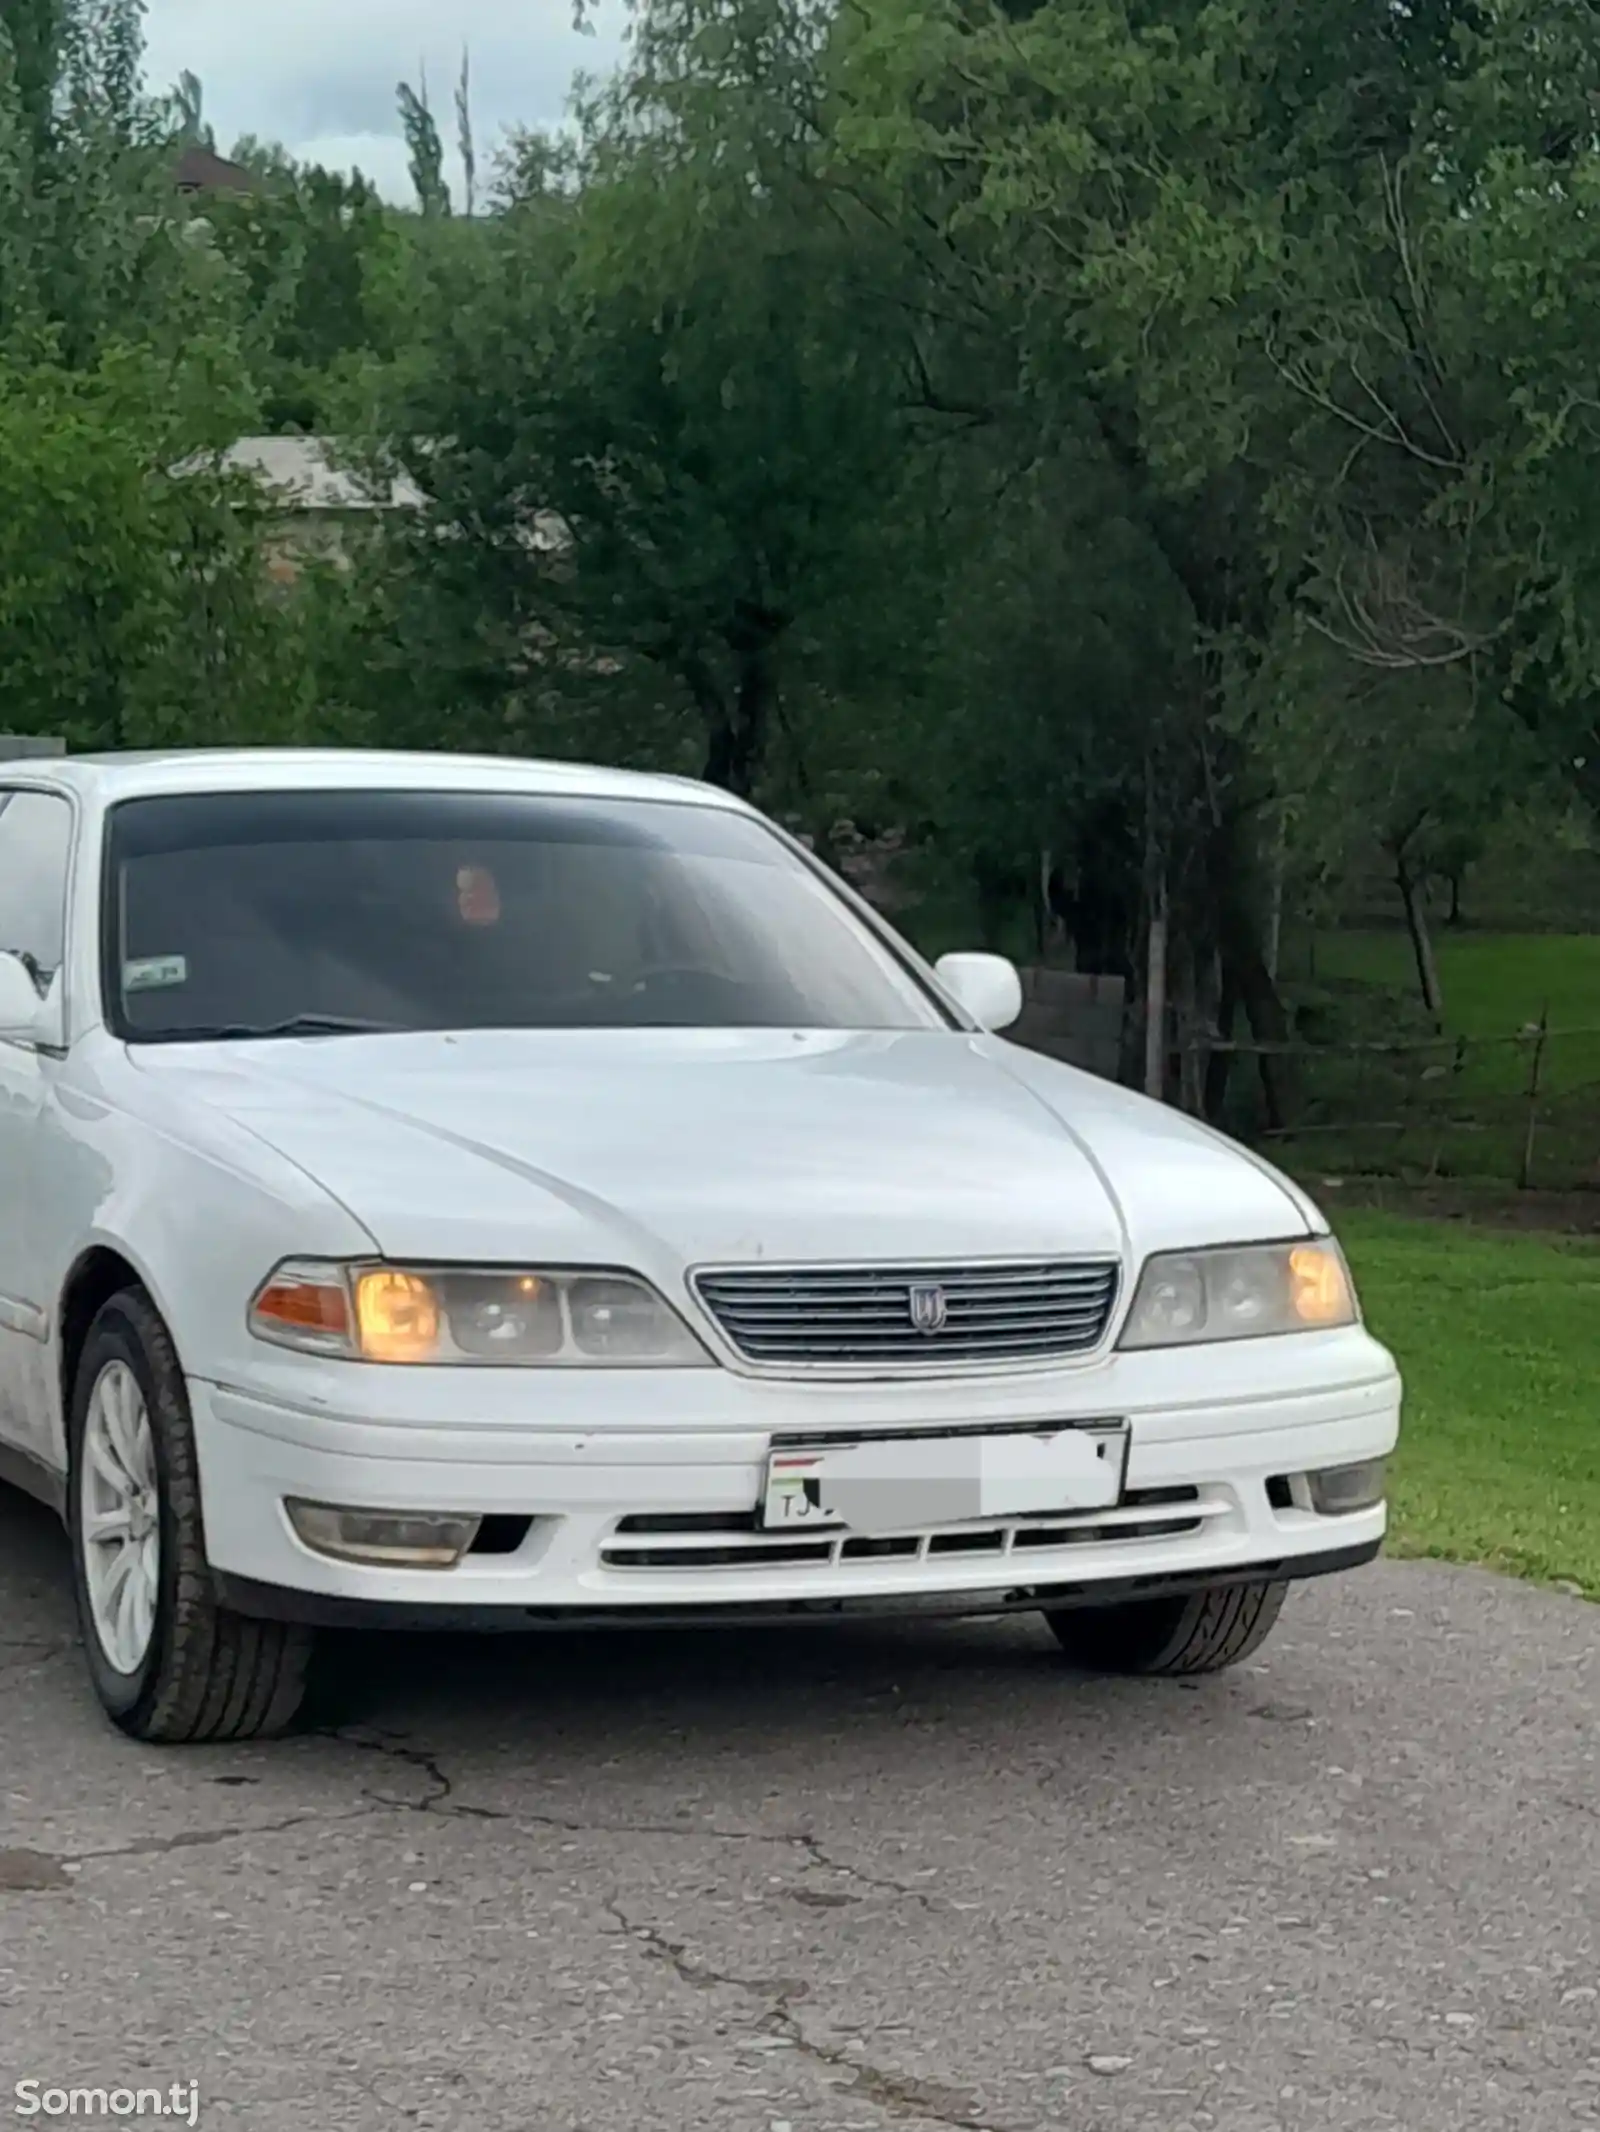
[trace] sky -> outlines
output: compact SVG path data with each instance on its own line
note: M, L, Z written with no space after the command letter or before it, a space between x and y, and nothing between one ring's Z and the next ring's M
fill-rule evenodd
M623 18L622 0L601 0L593 35L574 29L572 0L385 0L159 0L146 0L147 78L152 91L169 88L186 69L204 84L204 113L224 154L244 133L280 142L298 157L338 168L357 166L396 201L410 197L406 156L396 117L396 86L403 78L415 86L425 68L431 100L455 175L453 98L464 45L470 50L479 166L487 166L493 144L510 126L550 126L562 120L575 73L604 73L618 54Z

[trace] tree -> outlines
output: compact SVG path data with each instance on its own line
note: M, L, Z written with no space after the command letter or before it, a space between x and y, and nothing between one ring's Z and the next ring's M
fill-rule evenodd
M1171 507L1225 475L1249 501L1241 546L1274 597L1320 627L1338 655L1402 672L1460 663L1599 792L1594 708L1592 346L1600 49L1588 0L1421 0L1402 9L1320 0L1065 6L1050 2L1013 21L1000 11L876 12L852 51L856 142L914 184L956 259L1014 295L1018 318L1072 357Z
M90 370L117 345L139 342L183 365L197 340L207 342L213 362L241 328L229 281L174 207L170 155L178 116L143 97L140 87L141 6L134 0L13 0L0 27L0 351L29 363L47 354L72 368Z
M402 81L397 91L402 129L408 151L410 172L419 209L425 217L448 216L451 208L449 190L443 172L443 150L437 124L429 107L426 79L418 92Z
M56 141L55 95L61 64L66 9L64 0L9 0L0 14L0 57L11 73L14 119L29 169L43 169L50 160Z
M281 180L292 181L298 168L295 158L283 143L248 133L237 137L229 153L229 159L269 184Z
M199 146L215 150L215 131L205 119L203 84L191 70L184 70L180 75L174 98L177 138L184 146Z
M406 244L396 217L359 173L348 176L310 165L286 164L260 192L210 202L207 217L216 254L240 277L239 303L246 356L263 396L261 419L268 431L327 429L340 409L354 372L392 359L403 307L390 302L389 283L399 267Z
M463 205L466 216L471 219L475 213L477 202L477 158L475 134L472 114L470 52L464 48L455 101L459 153L463 174Z
M88 373L0 368L0 693L23 728L62 735L73 749L289 737L309 726L311 679L297 617L271 598L261 566L252 495L203 470L174 474L186 427L167 404L162 365L124 354Z
M1417 674L1456 663L1479 684L1472 732L1493 751L1508 703L1580 774L1598 757L1579 706L1591 667L1593 473L1550 447L1585 421L1594 215L1588 201L1596 90L1593 14L1581 0L1542 10L1527 0L1421 0L1404 8L1279 0L1048 0L1028 8L892 3L842 17L836 65L841 182L901 229L921 272L927 311L985 313L1015 354L1015 378L1046 427L1083 408L1193 611L1190 746L1175 827L1199 842L1197 924L1220 955L1222 1026L1237 1005L1270 1044L1289 1033L1264 946L1286 796L1267 735L1276 647L1309 625L1325 652L1316 687L1335 700L1356 663ZM1486 350L1477 324L1484 311L1506 329L1502 346ZM1496 373L1507 361L1523 383L1507 402ZM1554 318L1559 360L1539 353Z
M702 88L693 59L658 20L644 51L650 67L590 114L591 134L568 187L551 189L545 160L527 197L486 230L481 255L441 308L427 378L398 411L395 451L412 435L434 438L426 476L447 541L426 532L411 546L419 586L479 619L452 639L475 647L472 693L503 703L561 659L645 661L669 677L702 724L704 774L740 792L755 788L773 743L786 681L804 670L807 645L883 599L893 579L892 510L906 451L906 351L866 324L846 267L856 260L817 203L765 73L751 73L741 127L729 141L725 108L679 96L684 71Z

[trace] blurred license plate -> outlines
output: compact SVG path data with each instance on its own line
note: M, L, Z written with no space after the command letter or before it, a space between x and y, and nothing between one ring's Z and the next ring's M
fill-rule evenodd
M1054 1430L877 1438L840 1445L796 1445L769 1453L761 1515L766 1530L845 1526L863 1532L888 1533L978 1519L1083 1511L1114 1507L1122 1494L1128 1443L1127 1423L1109 1422Z

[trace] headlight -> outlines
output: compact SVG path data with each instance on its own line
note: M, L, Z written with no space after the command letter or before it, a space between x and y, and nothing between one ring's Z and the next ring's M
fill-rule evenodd
M1119 1344L1124 1349L1144 1349L1256 1337L1343 1326L1356 1322L1357 1310L1352 1283L1342 1253L1330 1237L1305 1241L1154 1255L1145 1263Z
M692 1331L647 1281L625 1272L551 1269L473 1270L291 1261L278 1266L256 1293L249 1309L249 1328L260 1339L309 1353L384 1363L513 1366L714 1366Z

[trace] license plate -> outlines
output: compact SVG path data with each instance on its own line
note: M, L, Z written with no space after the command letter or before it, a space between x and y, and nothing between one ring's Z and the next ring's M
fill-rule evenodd
M1110 1423L1030 1431L884 1437L838 1445L823 1443L786 1447L769 1453L762 1506L764 1529L843 1527L882 1534L981 1519L1078 1512L1113 1507L1122 1494L1128 1443L1127 1423Z

